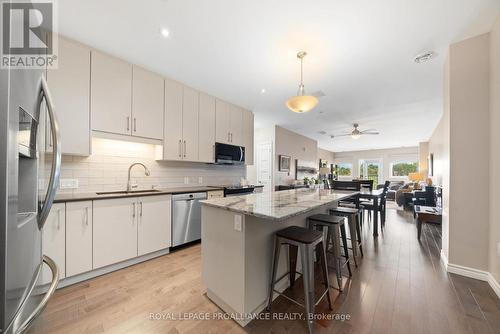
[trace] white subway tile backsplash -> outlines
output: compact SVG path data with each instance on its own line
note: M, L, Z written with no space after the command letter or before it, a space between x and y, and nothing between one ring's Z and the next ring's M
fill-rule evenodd
M242 166L222 166L199 163L154 161L155 146L148 144L133 143L97 138L93 138L92 147L93 154L89 157L71 156L64 155L62 159L61 174L63 178L78 179L79 189L65 189L58 192L63 193L85 193L92 192L122 190L126 188L128 168L132 163L140 162L146 165L151 172L149 177L145 176L144 169L139 166L132 169L131 174L132 182L138 183L140 188L150 188L154 186L158 188L186 186L183 179L187 177L190 186L199 185L198 180L202 178L202 185L217 185L238 183L246 174L246 168Z

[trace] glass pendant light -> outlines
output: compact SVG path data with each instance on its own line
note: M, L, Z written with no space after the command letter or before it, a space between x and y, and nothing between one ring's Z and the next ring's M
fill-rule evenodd
M298 113L302 113L311 111L318 103L317 97L310 95L306 95L305 93L303 81L303 59L307 54L306 52L302 51L297 54L297 58L299 58L301 63L301 79L297 95L287 100L286 104L288 108L294 112Z

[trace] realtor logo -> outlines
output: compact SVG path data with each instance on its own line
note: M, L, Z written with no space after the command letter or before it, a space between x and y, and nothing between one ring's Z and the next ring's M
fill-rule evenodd
M54 32L54 3L45 1L36 2L16 1L4 1L2 4L2 53L1 68L45 68L49 67L54 68L57 57L54 52L57 45Z

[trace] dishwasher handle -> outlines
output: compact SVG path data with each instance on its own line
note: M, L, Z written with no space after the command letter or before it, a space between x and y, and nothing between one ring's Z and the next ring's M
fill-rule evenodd
M173 195L172 197L172 201L185 201L198 200L202 200L207 199L207 193L205 192L198 192L196 193L189 193Z

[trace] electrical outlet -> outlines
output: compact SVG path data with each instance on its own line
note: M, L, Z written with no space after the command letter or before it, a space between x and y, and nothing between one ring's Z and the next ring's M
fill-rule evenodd
M234 230L241 232L242 230L242 216L240 215L235 215L234 218Z
M187 184L185 185L189 184L189 177L184 177L184 184Z
M79 185L78 179L60 179L60 189L76 189L80 186Z
M202 177L198 177L198 183L201 184L203 183L203 178Z
M497 255L500 256L500 242L498 242L497 245Z

